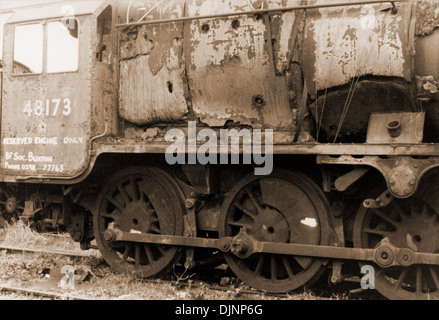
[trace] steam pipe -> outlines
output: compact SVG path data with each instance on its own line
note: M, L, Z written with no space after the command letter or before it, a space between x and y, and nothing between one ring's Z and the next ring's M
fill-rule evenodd
M397 8L395 3L408 3L408 0L396 0L392 1L386 0L373 0L371 1L360 1L345 3L320 4L316 5L305 5L280 8L264 9L229 13L217 14L194 17L186 17L170 19L156 20L146 21L134 23L125 23L116 25L117 28L121 28L138 26L147 25L182 22L205 19L209 19L225 17L245 15L259 15L273 13L280 13L308 9L315 9L348 6L365 5L385 3L391 3L393 8L392 9L393 13L397 12Z

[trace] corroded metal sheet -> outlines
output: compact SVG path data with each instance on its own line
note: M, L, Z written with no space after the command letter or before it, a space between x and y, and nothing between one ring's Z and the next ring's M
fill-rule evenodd
M439 30L435 30L429 35L424 36L416 38L416 45L415 68L415 74L418 76L433 76L435 80L439 80Z
M424 130L425 112L414 112L410 113L404 112L397 112L393 113L371 113L366 142L370 144L391 143L417 144L422 143Z
M415 70L416 76L433 76L437 81L439 78L439 57L438 53L439 49L439 1L433 0L418 0L416 8L416 31L415 29L416 41Z
M410 28L412 8L411 2L398 4L398 14L392 13L390 4L385 4L316 9L307 11L304 47L304 68L310 91L319 90L345 84L355 77L367 75L395 77L400 77L410 81L412 76L412 58L413 38L410 34ZM322 4L327 1L317 0L315 4Z
M416 7L416 27L415 34L418 36L422 36L431 34L435 28L439 27L439 1L435 0L417 0Z
M120 32L120 116L125 120L138 125L147 125L156 123L175 122L183 119L188 113L186 97L185 66L183 59L183 23L170 23L162 25L144 26L124 29ZM120 18L124 23L127 16L130 22L166 19L182 17L184 13L184 0L165 1L146 1L133 1L127 9L126 16L122 14Z
M192 21L185 29L185 56L194 112L201 121L211 126L222 126L229 120L235 124L250 125L255 128L266 127L279 130L292 128L295 120L291 109L289 93L285 76L276 74L285 69L288 53L288 42L296 13L288 13L276 19L276 23L270 23L268 16L244 16ZM220 0L206 1L188 0L186 15L192 17L222 13L229 13L261 8L277 8L298 2L277 0L263 1L233 0ZM278 46L272 45L281 40L282 44Z

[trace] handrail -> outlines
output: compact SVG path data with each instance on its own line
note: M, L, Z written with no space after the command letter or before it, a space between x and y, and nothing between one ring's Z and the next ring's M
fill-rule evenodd
M395 3L408 3L408 0L372 0L370 1L359 1L344 3L319 4L315 5L306 5L296 6L281 8L263 9L247 11L242 11L230 13L215 14L193 17L184 17L171 19L153 20L140 22L117 24L116 27L118 28L122 28L138 26L147 25L182 22L197 20L218 18L235 16L246 15L257 15L275 13L281 13L285 12L309 9L315 9L337 7L348 6L365 5L385 3L389 3L392 4L392 12L397 14L397 8Z

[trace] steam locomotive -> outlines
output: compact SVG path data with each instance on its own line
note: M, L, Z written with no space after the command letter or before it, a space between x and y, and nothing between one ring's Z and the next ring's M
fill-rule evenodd
M116 270L152 278L178 263L189 269L218 256L245 283L264 292L289 292L315 281L328 269L334 283L344 280L347 263L373 266L376 290L390 299L439 299L439 138L439 3L434 0L340 0L334 1L312 0L120 0L60 1L48 0L16 7L3 0L0 17L2 22L1 89L0 215L3 220L27 219L65 228L85 251L93 240L110 266Z

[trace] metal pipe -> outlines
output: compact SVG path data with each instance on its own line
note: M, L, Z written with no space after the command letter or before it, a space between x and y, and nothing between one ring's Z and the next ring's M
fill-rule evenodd
M156 24L184 22L189 21L197 20L218 18L235 16L244 15L258 15L274 13L280 13L308 9L314 9L327 8L347 6L364 5L376 4L385 3L391 3L395 7L396 7L395 3L398 2L404 3L408 3L408 0L397 0L393 1L385 0L374 0L370 1L360 1L345 3L322 4L314 5L305 5L280 8L264 9L247 11L243 11L231 13L216 14L194 17L186 17L170 19L156 20L146 21L142 22L132 23L117 24L116 27L119 28Z

